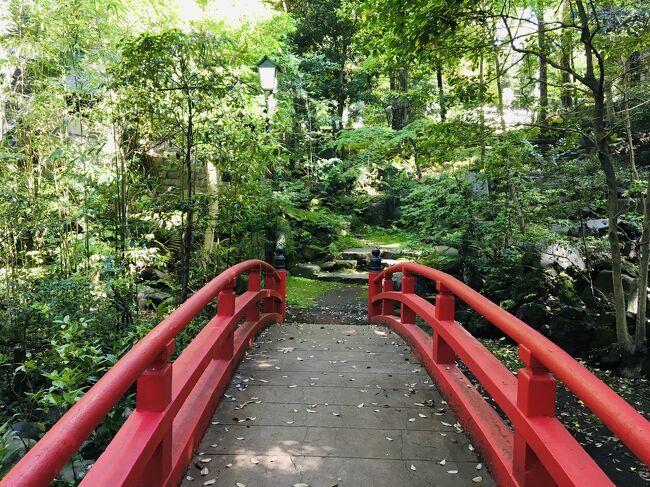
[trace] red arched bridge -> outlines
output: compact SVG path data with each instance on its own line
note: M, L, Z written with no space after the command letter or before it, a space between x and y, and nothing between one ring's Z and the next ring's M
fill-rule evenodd
M49 485L121 398L136 384L136 408L80 483L86 487L206 485L407 485L600 486L615 485L555 416L556 381L560 381L644 463L650 466L650 423L617 394L551 341L461 282L440 271L412 263L399 263L382 271L379 250L375 249L368 281L368 323L388 326L388 332L375 326L347 327L343 324L275 326L264 332L252 352L255 337L267 326L284 323L286 286L283 256L277 269L259 260L245 261L226 270L186 301L139 342L85 394L3 479L1 487L36 487ZM519 345L519 355L525 366L514 375L455 319L455 299L461 299ZM216 299L217 313L172 363L176 337ZM415 274L436 282L435 305L415 294ZM497 412L456 364L462 362L501 411ZM247 291L235 296L237 278L247 275ZM403 273L400 292L392 289L392 274ZM417 316L432 329L432 336L415 320Z

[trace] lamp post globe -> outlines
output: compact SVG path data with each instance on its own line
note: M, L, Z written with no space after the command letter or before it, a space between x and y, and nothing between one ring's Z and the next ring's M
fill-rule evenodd
M276 91L277 87L277 75L278 65L265 56L257 65L257 67L261 88L268 93L272 93Z

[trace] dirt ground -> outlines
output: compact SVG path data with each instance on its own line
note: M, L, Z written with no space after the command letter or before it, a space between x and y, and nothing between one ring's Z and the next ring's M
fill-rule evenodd
M295 309L287 308L286 322L322 324L351 324L358 325L367 323L367 288L364 286L349 284L340 284L337 288L322 295L312 307L303 309Z

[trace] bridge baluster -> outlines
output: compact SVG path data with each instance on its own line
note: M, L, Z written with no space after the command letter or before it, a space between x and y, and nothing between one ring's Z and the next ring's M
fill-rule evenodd
M159 354L149 368L142 373L137 381L136 410L140 412L149 412L162 413L171 402L172 390L172 364L167 361L175 350L175 342L171 341ZM164 426L165 432L160 442L156 447L144 470L140 481L140 485L162 485L171 470L172 458L172 419L170 415Z
M218 296L218 300L217 315L223 317L228 317L233 315L235 310L235 297L234 288L236 283L235 279L231 279ZM216 352L215 360L229 360L233 357L234 343L234 326L229 326L227 331L226 340Z
M376 277L381 273L381 264L380 249L376 247L372 249L372 254L369 271L368 290L368 322L373 317L379 315L381 312L381 307L379 302L373 303L372 300L375 296L381 292L382 284L375 282Z
M382 315L393 315L395 305L394 301L389 299L382 300ZM389 292L393 290L393 286L392 275L385 275L383 282L383 292Z
M259 292L261 287L261 272L259 267L258 267L249 271L248 282L248 291L255 292ZM260 310L259 303L256 303L247 310L246 321L255 322L259 320L260 316Z
M415 276L412 272L408 271L404 271L402 279L402 287L401 292L404 294L415 293ZM402 302L401 307L401 322L404 324L415 324L416 320L416 315L414 311Z
M434 314L435 319L439 321L453 321L455 316L455 299L448 288L438 281L436 285L437 293ZM435 332L433 338L433 358L435 362L445 364L450 363L454 363L456 354L447 342L441 337L439 333Z
M556 390L556 381L545 366L534 357L529 349L520 344L519 354L526 367L519 370L517 385L517 407L528 417L555 417ZM523 436L515 427L513 451L513 472L517 480L522 487L544 487L556 485L549 473Z

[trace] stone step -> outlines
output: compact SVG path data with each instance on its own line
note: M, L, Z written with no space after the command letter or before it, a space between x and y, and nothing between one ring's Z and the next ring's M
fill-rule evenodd
M356 284L367 284L368 280L368 272L321 272L316 275L316 279L326 281L330 281L343 283Z

